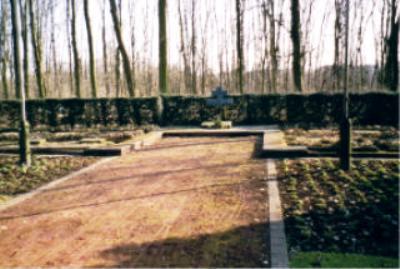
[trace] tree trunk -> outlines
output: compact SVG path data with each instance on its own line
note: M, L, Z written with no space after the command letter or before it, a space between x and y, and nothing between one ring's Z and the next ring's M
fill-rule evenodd
M58 73L57 58L56 48L55 35L55 27L56 27L54 18L55 14L55 9L56 1L52 1L54 2L50 2L51 30L51 51L53 63L52 62L53 67L53 71L54 77L53 87L54 91L58 91L58 96L61 97L62 91L61 93L60 86Z
M166 18L166 0L159 0L159 94L161 95L168 94L167 73L167 41Z
M196 9L196 0L192 0L192 12L191 17L192 23L191 27L192 27L191 52L191 57L192 63L191 70L192 82L191 80L192 88L192 92L195 96L197 93L197 80L196 61L196 26L195 28L196 19L195 21L196 15L195 11Z
M236 0L236 40L237 58L238 62L237 71L237 80L239 92L241 94L243 94L243 74L244 70L243 41L243 15L242 4L242 0Z
M95 57L94 53L93 42L91 26L89 10L89 0L84 0L84 13L86 25L88 42L89 52L89 56L90 76L91 86L92 92L92 96L93 98L97 98L97 94L96 73L96 68Z
M277 83L278 61L277 56L278 52L278 48L276 40L275 16L275 9L274 0L269 0L269 14L270 32L270 36L269 38L270 42L269 47L270 45L269 53L270 51L270 62L271 66L270 70L271 74L271 87L273 92L276 93L277 89Z
M103 4L103 8L102 21L103 21L102 28L102 32L103 52L103 65L104 77L104 81L106 89L106 96L109 97L110 95L110 87L108 69L108 52L106 38L106 26L105 13L106 7L105 9L106 4L106 0L104 0Z
M74 62L74 74L75 90L75 94L77 98L81 98L81 68L81 61L79 55L77 44L76 33L76 9L75 0L71 0L71 8L72 12L71 25L72 31L71 29L72 41L73 54Z
M181 0L178 0L178 9L179 19L180 39L180 50L182 57L184 68L184 81L186 94L188 92L191 87L191 83L190 66L189 61L188 50L185 44L186 40L185 35L185 29L186 23L184 22L183 15L184 11L182 11L181 4Z
M24 82L24 88L26 96L26 98L29 98L29 50L28 29L28 11L29 13L28 7L27 0L23 1L19 0L20 10L22 24L22 28L23 50L23 60Z
M162 95L168 94L168 88L167 53L167 38L166 15L166 0L159 0L158 3L159 32L159 92L157 100L157 112L158 122L161 126L163 123L163 108Z
M391 5L390 33L386 41L387 51L387 55L385 67L385 79L384 83L387 88L392 91L397 91L399 82L399 63L398 54L399 32L399 18L397 14L397 0L392 0Z
M39 31L36 26L36 19L33 8L34 8L32 4L32 0L28 0L30 19L31 40L34 54L35 67L36 81L40 98L44 98L46 95L46 88L43 76L42 69L42 50L41 39L39 33Z
M6 38L7 28L7 22L8 14L7 10L6 1L2 1L1 4L1 10L0 31L0 53L1 75L2 85L3 91L3 95L5 99L9 99L9 88L7 74L7 67L9 59L9 52Z
M129 57L128 56L126 49L123 42L120 24L119 25L119 20L117 14L117 9L116 5L115 0L110 0L111 13L113 21L114 27L115 32L118 44L118 47L121 54L126 82L128 88L129 96L134 98L135 94L133 90L133 82L131 74Z
M19 43L19 27L17 9L17 4L16 0L10 0L11 6L12 32L14 53L15 85L16 91L19 91L20 101L21 105L20 130L19 138L20 142L20 161L21 165L29 167L31 164L30 141L29 140L29 125L26 119L25 98L24 90L22 89L21 80L20 52Z
M131 55L131 66L132 80L135 81L136 81L136 67L135 48L136 45L135 40L135 23L134 18L133 16L135 7L134 5L134 1L130 1L129 4L129 11L130 17L129 15L130 25L130 35ZM136 83L134 83L133 86L134 87L133 90L135 93L136 89ZM140 93L139 91L139 95L140 97Z
M334 54L333 75L333 80L334 88L336 91L340 89L340 67L341 63L340 58L340 52L342 33L342 24L341 20L342 14L342 0L335 0L335 21L334 42Z
M302 92L301 69L301 59L302 57L301 52L301 48L300 17L300 13L299 0L291 0L291 31L290 33L292 41L293 53L292 69L294 86L297 92Z
M69 61L68 62L69 72L68 77L69 75L69 82L70 86L71 96L73 96L75 92L74 89L73 73L72 60L72 49L71 42L70 23L70 0L66 0L66 27L67 33L68 53L68 57Z

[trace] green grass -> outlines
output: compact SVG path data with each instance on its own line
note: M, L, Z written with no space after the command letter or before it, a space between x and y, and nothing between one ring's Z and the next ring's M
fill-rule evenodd
M399 268L399 260L395 258L391 258L378 256L373 256L353 254L332 253L326 252L299 252L290 258L290 268L310 268L314 267L331 268Z

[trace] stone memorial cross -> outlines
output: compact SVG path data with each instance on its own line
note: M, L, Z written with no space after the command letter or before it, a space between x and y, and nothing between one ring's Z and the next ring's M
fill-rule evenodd
M233 99L228 97L227 91L225 90L221 87L217 87L213 92L212 90L212 94L211 98L206 101L207 105L218 107L222 108L223 114L223 118L225 118L225 108L228 104L229 105L233 104Z

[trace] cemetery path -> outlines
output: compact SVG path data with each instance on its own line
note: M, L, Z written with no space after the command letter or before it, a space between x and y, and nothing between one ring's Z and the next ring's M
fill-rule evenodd
M269 261L268 212L265 161L255 158L259 141L256 137L238 138L209 138L167 138L152 147L113 160L72 178L12 207L0 212L0 267L27 266L119 267L266 267Z

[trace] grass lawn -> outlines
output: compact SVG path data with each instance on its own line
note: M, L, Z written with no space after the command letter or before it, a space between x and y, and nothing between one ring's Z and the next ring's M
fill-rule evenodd
M284 208L285 226L291 260L296 265L301 265L299 255L304 255L313 260L313 255L303 253L313 251L340 253L348 253L377 256L384 256L392 259L391 264L396 263L398 259L398 242L399 178L398 161L354 161L351 173L346 173L338 168L338 162L328 159L319 160L315 159L310 160L293 160L283 161L280 165L280 190ZM349 265L351 265L350 261L368 263L368 267L384 267L384 264L380 264L380 258L376 259L371 257L353 258L349 257ZM333 254L325 254L332 258Z
M90 157L38 157L34 156L32 166L25 171L18 164L18 157L14 156L0 156L0 202L7 199L11 196L23 193L28 192L46 183L59 178L72 172L88 165L98 160L98 158Z
M369 152L380 151L398 151L400 146L399 130L393 127L376 126L374 127L354 128L352 134L352 146L354 150L371 151ZM284 132L287 145L295 146L300 145L312 147L320 147L336 149L338 145L339 137L339 130L330 128L324 129L312 129L308 130L299 128L286 128Z
M396 268L400 265L397 259L385 257L364 255L352 254L333 253L313 252L300 252L291 257L290 266L293 268L306 268L311 267L334 268L370 268L372 267L377 268Z

